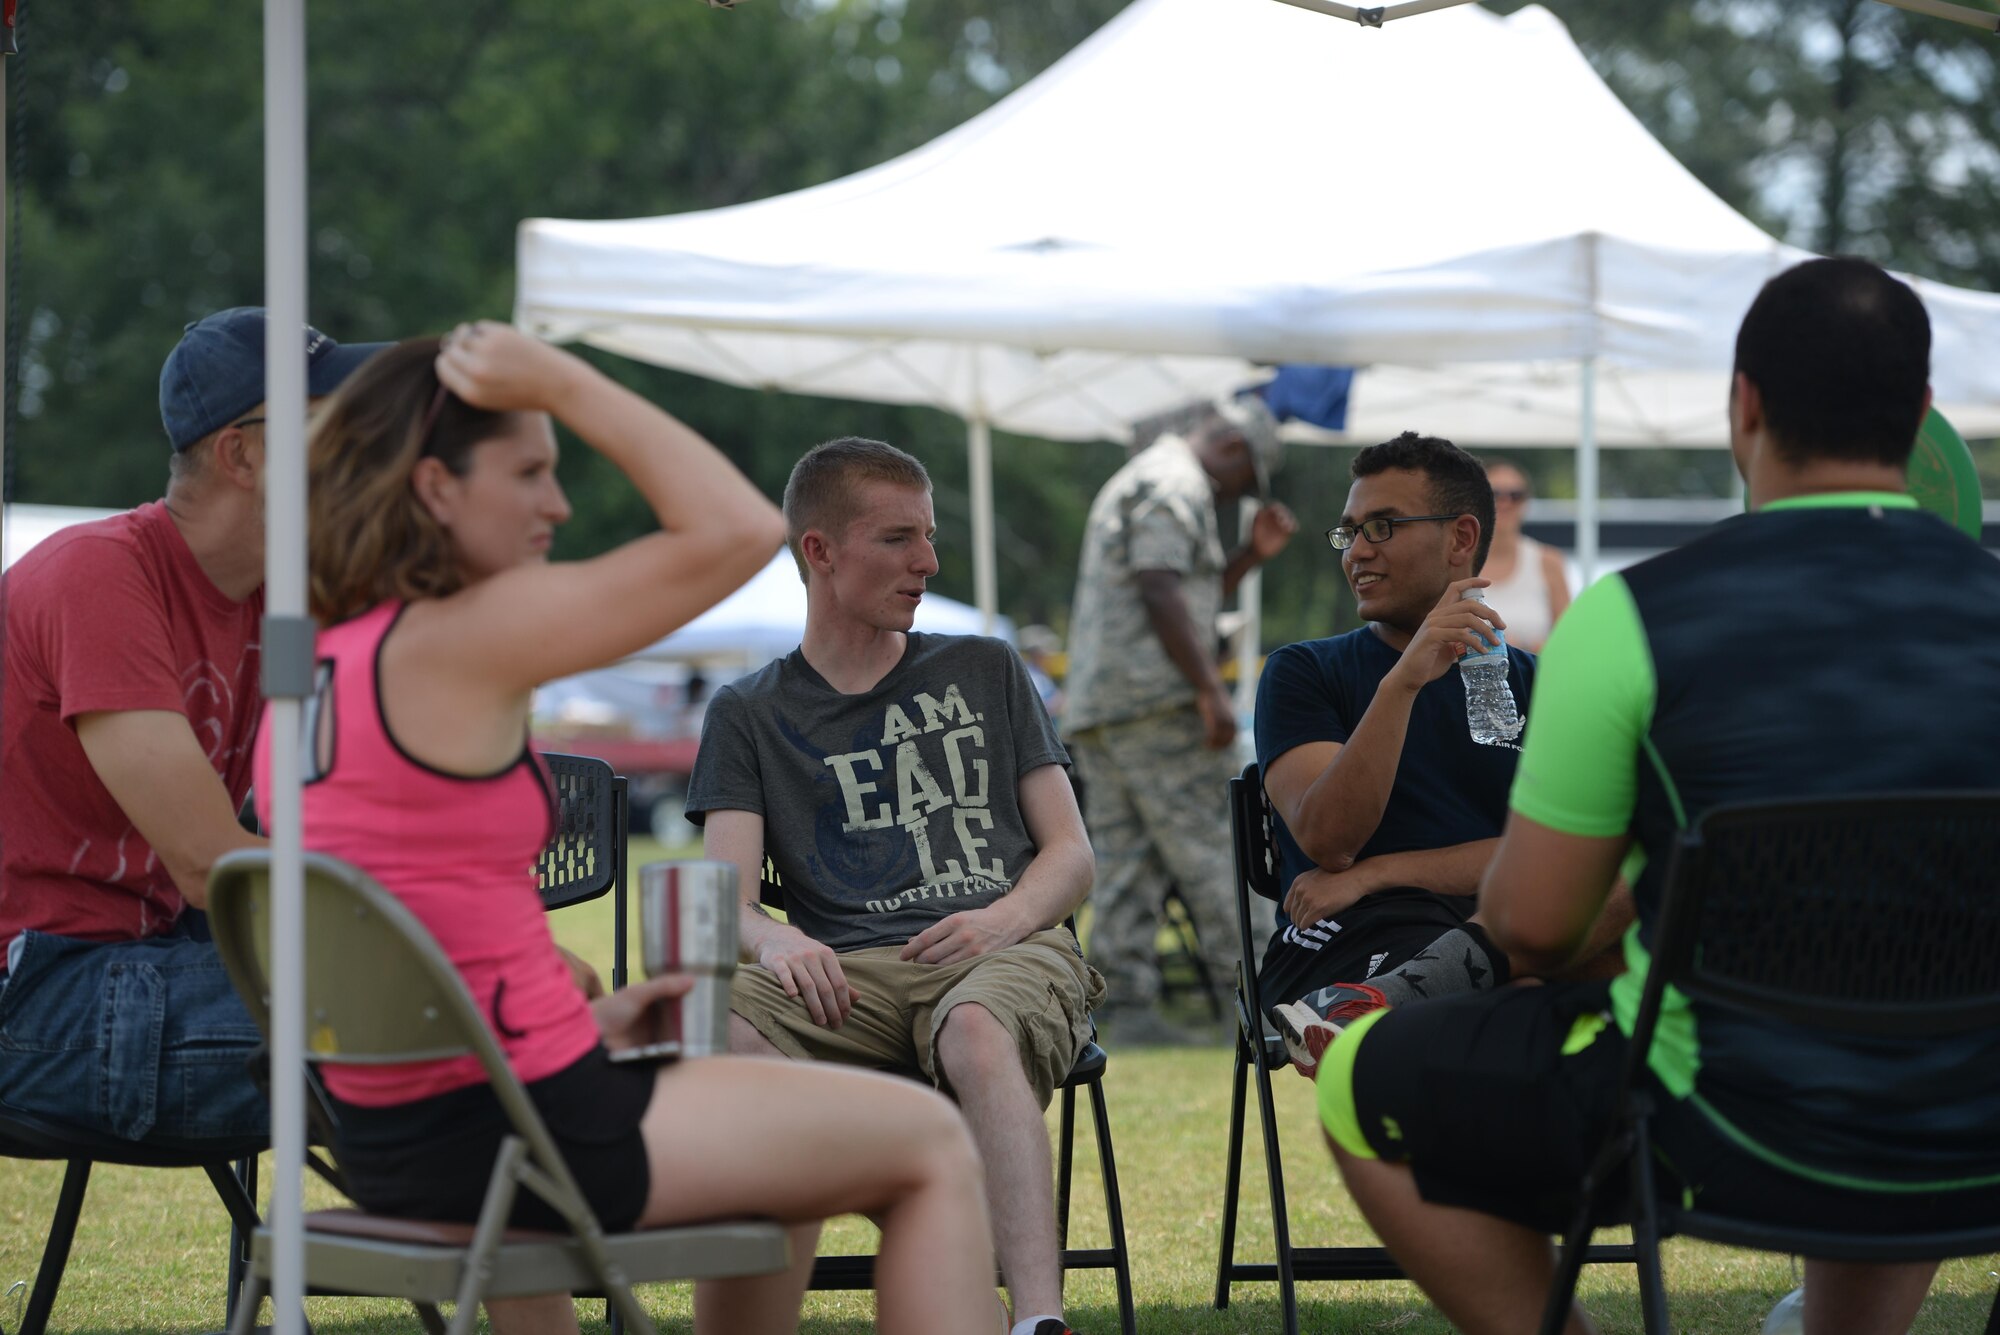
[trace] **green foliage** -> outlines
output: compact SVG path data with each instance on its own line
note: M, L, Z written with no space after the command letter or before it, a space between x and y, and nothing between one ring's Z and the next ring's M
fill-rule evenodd
M511 311L516 224L525 216L632 217L733 204L833 179L919 145L980 110L1083 38L1117 8L1115 0L1083 0L991 17L967 1L905 13L900 0L758 0L729 13L659 0L487 0L459 7L350 0L310 6L311 306L313 321L343 340L394 338ZM22 359L16 497L62 504L131 505L160 494L166 457L155 405L158 365L186 322L219 307L258 302L262 288L261 32L240 3L205 0L134 6L107 0L28 1L22 15L23 54L11 63L24 205L14 292ZM941 590L971 597L963 426L937 412L748 392L601 356L600 365L701 428L772 495L803 448L838 433L872 434L912 447L934 470L947 535ZM1016 615L1059 620L1069 600L1082 510L1121 452L1008 439L997 454L1002 586ZM561 472L578 512L562 541L566 555L589 555L652 527L638 496L592 453L569 442Z
M725 13L685 0L472 0L453 6L346 0L310 4L311 308L314 321L343 340L393 338L511 311L516 226L524 216L635 217L739 203L836 178L922 144L980 111L1061 56L1116 12L1120 0L1001 5L985 0L753 0ZM21 213L11 301L21 363L16 497L55 503L129 505L160 494L166 458L155 406L157 367L186 321L262 293L261 29L243 0L25 0L21 55L9 62ZM1634 112L1713 190L1795 241L1855 249L1930 276L2000 289L2000 111L1991 38L1864 0L1549 0ZM772 495L802 448L838 433L872 434L912 448L933 469L943 535L941 592L972 595L963 425L938 411L742 391L610 357L596 363L702 429ZM1057 444L1001 435L995 449L1002 610L1065 628L1084 511L1123 455L1115 446ZM1346 451L1300 451L1277 485L1306 530L1266 579L1266 645L1352 624L1339 571L1317 536L1346 493ZM589 451L568 441L561 474L577 508L561 550L586 556L646 530L653 522L630 488ZM1719 482L1712 457L1623 452L1607 463L1607 489L1673 494ZM1567 455L1526 454L1545 495L1570 489Z
M1865 0L1543 0L1566 23L1602 75L1653 134L1717 194L1787 240L1824 253L1857 253L1923 276L1988 290L2000 289L2000 53L1989 33ZM1498 11L1518 10L1526 0L1495 0ZM2000 10L1993 0L1969 0L1973 8Z

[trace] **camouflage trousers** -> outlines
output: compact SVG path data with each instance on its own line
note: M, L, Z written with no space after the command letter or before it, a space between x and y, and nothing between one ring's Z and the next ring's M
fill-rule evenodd
M1086 821L1096 863L1088 957L1106 980L1105 1009L1150 1008L1158 1002L1162 984L1155 948L1169 886L1177 888L1197 931L1200 954L1215 988L1225 993L1233 984L1239 955L1226 783L1239 770L1235 749L1206 749L1199 713L1191 706L1127 722L1091 728L1069 739L1069 750L1082 778Z

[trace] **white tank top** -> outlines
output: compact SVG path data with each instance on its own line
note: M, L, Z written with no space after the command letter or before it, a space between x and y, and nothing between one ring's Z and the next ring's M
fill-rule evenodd
M1500 612L1507 624L1508 643L1537 652L1553 627L1547 583L1543 571L1543 545L1523 535L1517 541L1517 553L1514 567L1507 580L1497 580L1485 591L1488 604Z

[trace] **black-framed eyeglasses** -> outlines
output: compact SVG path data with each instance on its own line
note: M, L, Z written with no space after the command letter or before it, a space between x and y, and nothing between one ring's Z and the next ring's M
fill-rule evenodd
M266 422L266 417L257 416L243 419L231 424L232 429L241 429L249 426L262 424Z
M1415 516L1383 516L1370 519L1359 525L1340 525L1326 531L1325 535L1331 547L1337 551L1345 551L1353 545L1358 535L1375 544L1385 543L1393 537L1395 526L1418 522L1455 520L1459 514L1434 514Z

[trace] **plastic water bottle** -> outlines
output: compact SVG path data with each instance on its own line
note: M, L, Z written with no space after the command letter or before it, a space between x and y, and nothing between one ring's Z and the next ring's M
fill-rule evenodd
M1475 742L1489 746L1511 742L1520 735L1523 725L1508 677L1509 662L1505 647L1504 631L1488 626L1493 642L1487 650L1469 652L1458 661L1466 698L1470 735ZM1465 593L1466 600L1484 603L1483 591L1476 588Z

